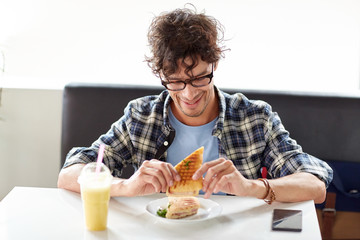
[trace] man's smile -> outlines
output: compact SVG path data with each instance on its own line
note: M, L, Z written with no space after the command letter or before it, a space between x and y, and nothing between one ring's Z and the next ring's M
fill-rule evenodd
M202 99L202 95L198 97L193 100L186 100L179 98L185 105L185 106L193 108L195 108L201 100Z

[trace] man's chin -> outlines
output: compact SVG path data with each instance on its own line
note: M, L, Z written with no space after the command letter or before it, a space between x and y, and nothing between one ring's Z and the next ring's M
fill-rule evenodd
M189 110L181 109L182 113L188 117L192 117L195 118L201 116L204 111L203 109L202 111L196 110Z

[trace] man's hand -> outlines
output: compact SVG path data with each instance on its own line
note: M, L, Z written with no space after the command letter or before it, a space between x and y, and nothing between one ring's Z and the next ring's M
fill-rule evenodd
M171 164L154 159L144 161L140 168L128 179L124 180L121 184L123 186L127 196L136 196L147 195L160 192L166 192L167 187L174 185L174 181L179 181L181 180L180 176ZM123 196L124 194L119 193Z
M201 168L193 174L193 179L196 180L201 177L202 177L205 172L206 174L203 181L203 190L205 193L204 197L209 198L212 193L223 192L240 196L245 196L247 193L250 186L248 180L244 178L240 172L234 166L232 161L221 158L203 164Z

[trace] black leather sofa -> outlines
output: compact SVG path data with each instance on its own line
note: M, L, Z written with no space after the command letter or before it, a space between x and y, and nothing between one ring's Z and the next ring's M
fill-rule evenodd
M355 210L360 211L360 202L359 198L348 196L348 191L355 196L360 189L360 95L297 92L263 91L232 89L221 89L229 93L241 92L251 99L261 99L272 105L274 111L278 112L286 129L290 132L290 136L298 141L304 151L330 163L343 184L343 190L335 186L331 186L329 190L337 192L337 209L344 210ZM63 96L63 107L61 153L61 166L63 165L66 155L73 146L88 146L109 129L111 124L122 116L124 108L131 99L147 95L158 94L164 89L160 87L129 85L76 83L72 83L65 86ZM125 171L124 177L128 178L132 173L132 169Z

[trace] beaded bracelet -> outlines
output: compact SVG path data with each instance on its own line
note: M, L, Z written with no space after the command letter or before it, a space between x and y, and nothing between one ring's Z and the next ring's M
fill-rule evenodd
M262 198L266 203L270 205L271 203L272 205L272 202L276 200L276 196L275 193L271 187L267 179L265 178L258 178L258 180L262 181L264 184L266 188L266 192L263 198ZM266 198L270 195L269 199Z

